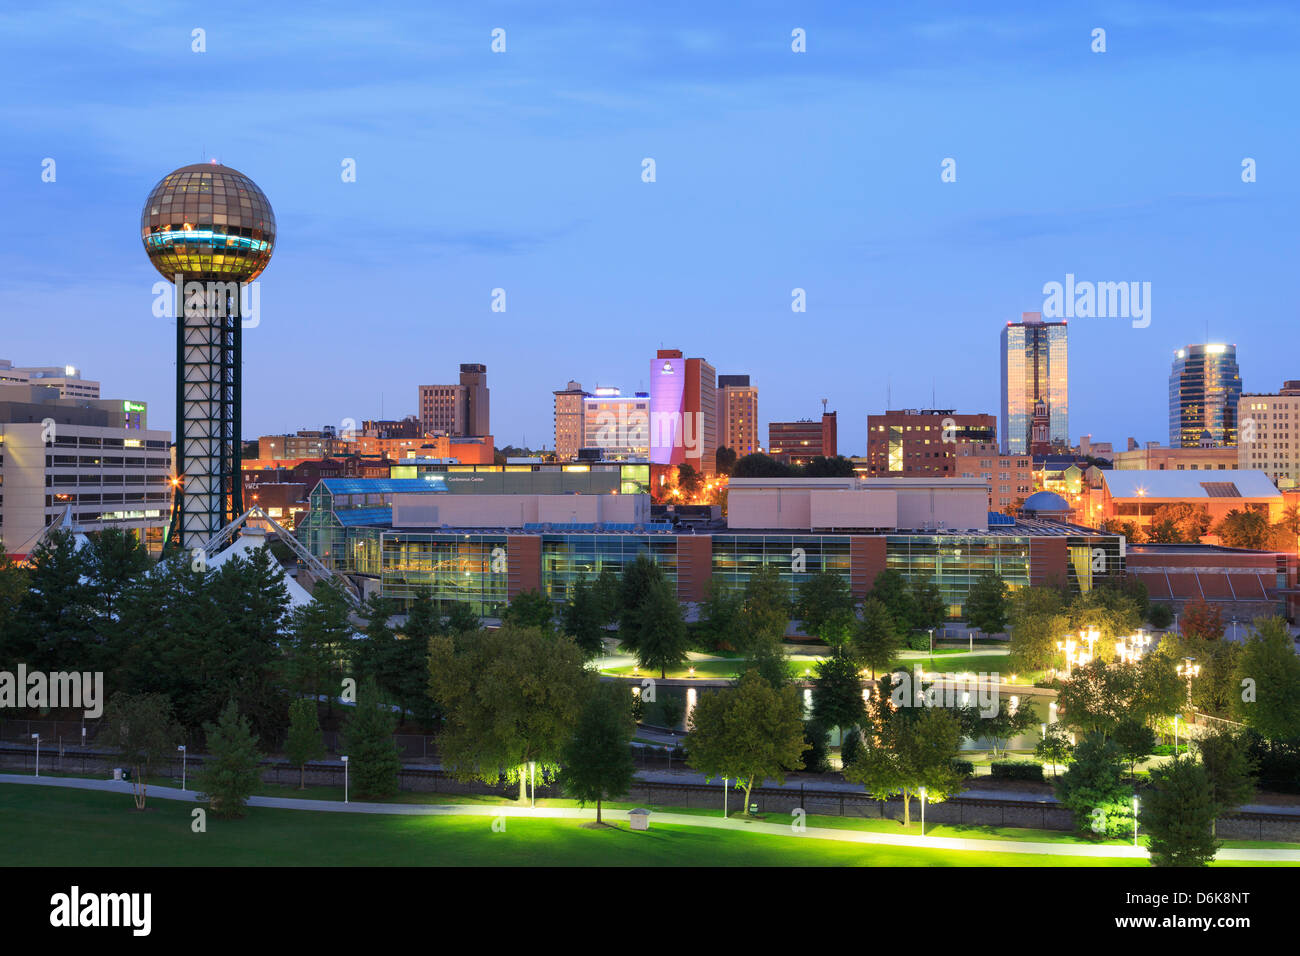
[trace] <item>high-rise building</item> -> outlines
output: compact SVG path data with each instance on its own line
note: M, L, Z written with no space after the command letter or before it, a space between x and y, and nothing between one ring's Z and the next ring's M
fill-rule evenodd
M1241 396L1241 382L1235 346L1219 343L1191 344L1176 351L1169 380L1169 442L1172 447L1232 447L1238 445L1237 422L1238 402Z
M1242 393L1237 405L1238 440L1237 453L1237 467L1242 470L1259 470L1265 472L1281 490L1300 488L1300 381L1286 381L1279 393L1267 394Z
M650 460L652 465L675 466L686 463L704 475L713 475L716 469L717 430L716 375L714 367L703 358L685 358L680 350L660 349L650 366Z
M583 400L586 394L579 382L570 380L564 389L554 391L554 446L557 459L564 460L571 460L576 458L584 440Z
M768 426L768 453L772 458L787 464L801 465L818 456L833 457L837 456L837 412L824 412L819 420L803 420L791 422L770 422Z
M29 554L43 530L70 508L73 528L89 531L117 528L134 530L151 551L159 551L172 503L170 433L148 428L146 403L131 401L59 397L59 386L0 384L0 547L17 558Z
M164 176L150 192L141 214L140 234L151 263L166 280L183 284L176 296L177 361L176 472L180 482L168 535L186 550L203 546L225 525L243 512L241 463L242 451L242 333L247 285L263 273L272 255L276 237L276 220L265 193L246 175L214 162L184 166Z
M582 397L582 414L583 432L580 450L583 456L599 451L599 458L609 461L647 461L649 456L649 429L651 398L648 392L637 392L631 395L622 395L620 388L600 386L591 394Z
M1034 428L1037 419L1039 444L1060 448L1069 448L1067 329L1066 322L1043 322L1039 312L1025 312L1020 323L1008 322L1001 333L1001 402L999 428L1002 451L1007 454L1026 454L1035 440Z
M482 437L490 434L489 395L485 365L476 363L460 364L460 380L458 384L436 385L420 385L418 391L418 414L425 431L455 437Z
M750 384L750 377L746 375L719 375L717 381L717 394L719 435L719 446L732 449L738 458L758 451L760 444L758 436L758 389Z
M925 477L954 476L957 472L956 456L960 445L971 443L987 444L996 441L996 421L992 414L959 414L949 409L902 409L868 416L867 476Z
M58 387L60 398L75 398L98 399L100 395L100 382L82 379L80 370L74 366L34 367L15 367L9 360L0 360L0 384L28 384Z

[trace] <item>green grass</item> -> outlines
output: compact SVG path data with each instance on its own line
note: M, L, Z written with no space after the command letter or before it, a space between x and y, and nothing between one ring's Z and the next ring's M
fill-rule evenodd
M223 821L209 815L206 834L190 830L192 805L163 800L151 801L149 810L136 812L128 795L0 784L0 800L7 810L0 817L0 845L7 865L80 866L110 865L233 866L450 865L789 866L793 865L972 866L1144 865L1139 861L1113 861L1014 854L942 851L844 844L801 837L712 830L653 823L650 832L634 833L623 824L600 830L584 828L578 820L508 818L504 832L493 832L491 817L406 817L249 808L243 820Z
M689 678L688 666L694 666L696 678L733 678L737 675L739 666L745 662L739 659L732 660L703 661L673 669L667 669L666 678ZM600 673L611 676L659 678L659 672L642 668L634 671L634 665L616 667L603 669Z

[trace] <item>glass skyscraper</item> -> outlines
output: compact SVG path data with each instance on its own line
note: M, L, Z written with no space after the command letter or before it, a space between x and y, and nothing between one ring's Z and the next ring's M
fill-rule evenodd
M1001 334L1001 401L999 426L1002 454L1026 454L1031 452L1035 407L1041 400L1046 408L1046 442L1069 446L1067 331L1066 322L1042 322L1041 313L1023 313L1021 323L1007 323Z
M1171 447L1234 447L1238 445L1237 422L1237 406L1241 393L1241 382L1235 345L1215 344L1192 344L1176 352L1169 380L1169 443Z

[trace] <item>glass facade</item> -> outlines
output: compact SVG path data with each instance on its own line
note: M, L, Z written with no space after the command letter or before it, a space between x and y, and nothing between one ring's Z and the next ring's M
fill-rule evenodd
M436 603L453 602L467 603L480 616L499 617L507 602L507 542L505 534L455 534L388 531L381 535L381 594L402 601L410 601L423 589L428 589Z
M571 585L584 575L590 583L608 566L621 576L624 566L635 561L639 554L648 553L657 563L675 589L677 578L677 544L675 535L591 534L543 534L542 539L541 592L559 603L567 598Z
M1029 452L1034 409L1039 399L1046 403L1048 412L1048 439L1054 444L1069 445L1068 406L1068 368L1067 327L1064 322L1049 323L1039 322L1007 323L1001 338L1001 376L1002 398L999 424L1003 454L1025 454Z
M1241 394L1240 372L1236 357L1235 345L1206 344L1189 346L1176 352L1169 380L1169 443L1171 447L1234 447L1238 445L1237 407Z
M1029 582L1029 538L1018 536L959 537L950 535L917 536L887 536L887 567L900 572L911 582L928 577L934 580L948 608L950 617L961 617L970 588L981 574L991 571L999 575L1011 589L1027 586Z
M783 535L726 535L712 537L712 578L736 589L743 589L751 576L764 566L775 567L788 585L791 601L796 598L798 585L822 571L840 572L848 581L850 569L849 536Z

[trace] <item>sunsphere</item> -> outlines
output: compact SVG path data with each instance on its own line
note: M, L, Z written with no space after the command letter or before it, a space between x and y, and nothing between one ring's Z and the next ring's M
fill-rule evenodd
M141 235L145 250L156 269L169 281L179 274L186 279L220 279L244 282L253 280L268 266L274 247L276 230L275 216L264 192L249 178L235 169L214 163L201 163L181 167L163 177L152 189L141 213Z

